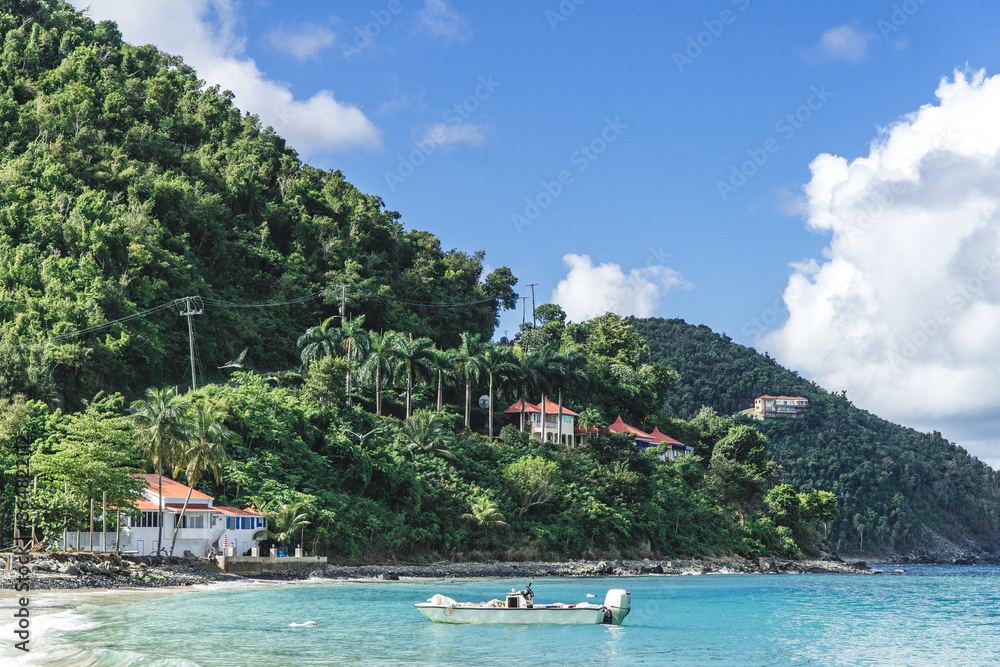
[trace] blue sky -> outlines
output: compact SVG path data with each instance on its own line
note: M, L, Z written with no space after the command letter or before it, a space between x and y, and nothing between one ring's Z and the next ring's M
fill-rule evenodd
M128 42L152 43L181 56L209 81L234 90L238 104L287 137L313 166L340 169L360 190L381 196L409 228L432 230L448 249L485 250L487 267L510 266L523 286L534 282L537 304L557 300L578 320L603 312L683 318L758 348L879 414L925 430L938 429L995 465L1000 463L993 398L1000 398L1000 354L985 352L1000 340L1000 290L980 289L921 339L926 324L965 274L955 267L963 247L994 248L992 208L954 233L943 198L917 208L914 198L896 193L886 204L900 216L886 215L865 231L868 261L847 243L852 232L823 218L857 206L827 185L844 176L836 161L813 161L825 153L859 161L851 179L874 169L869 188L907 178L922 193L932 156L977 157L979 179L996 184L989 161L1000 141L962 148L978 122L966 108L990 109L992 76L1000 72L1000 6L981 2L761 2L757 0L613 3L591 0L464 4L442 0L379 0L371 3L281 2L269 0L95 0L88 3L92 18L117 20ZM922 107L943 106L941 80L961 82L948 123ZM867 163L892 137L916 167L907 172L887 158ZM909 291L897 281L927 263L943 268ZM522 314L506 313L498 333L516 333ZM942 238L904 221L924 219ZM933 144L912 139L922 132L941 139ZM911 309L887 315L898 304L911 302ZM927 393L928 382L948 394ZM963 358L970 346L984 353Z

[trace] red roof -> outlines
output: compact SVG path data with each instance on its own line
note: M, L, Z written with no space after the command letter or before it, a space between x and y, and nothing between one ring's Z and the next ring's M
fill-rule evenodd
M787 400L803 400L807 401L808 399L798 396L779 396L763 395L754 400L766 399Z
M162 483L163 498L186 498L190 487L163 476ZM154 494L158 493L158 474L139 474L135 476L145 479L149 490ZM213 500L213 497L196 490L192 490L190 497L192 501L198 501L202 500L206 501Z
M660 444L664 443L682 445L683 447L683 443L675 439L670 437L663 434L659 431L658 427L654 427L654 429L651 435L653 437L656 444Z
M544 399L545 405L545 413L548 415L557 415L559 412L559 405L547 397ZM541 404L535 405L524 401L524 409L526 413L542 413L542 408ZM519 400L503 412L506 413L520 413L521 409L521 401ZM579 416L577 413L569 409L564 405L562 409L562 415Z
M608 427L611 432L616 433L628 433L633 435L638 439L649 441L653 441L654 436L629 425L624 422L620 415L619 415L614 423L613 423Z
M205 504L199 504L189 503L186 509L187 512L194 511L214 511L214 508L210 508ZM184 503L165 503L165 509L180 511L184 509Z

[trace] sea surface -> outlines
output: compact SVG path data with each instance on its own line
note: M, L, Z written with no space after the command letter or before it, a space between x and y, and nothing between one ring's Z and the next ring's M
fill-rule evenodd
M628 588L633 609L622 626L532 626L442 625L429 623L411 606L439 592L461 601L486 601L529 582L517 579L434 580L390 582L312 582L201 588L179 592L38 592L31 598L31 651L26 655L12 649L11 597L0 598L0 665L148 666L462 665L995 665L1000 664L1000 567L910 567L906 574L860 575L718 575L583 579L539 578L533 581L536 603L555 602L602 601L608 588ZM311 627L289 627L308 620L316 621Z

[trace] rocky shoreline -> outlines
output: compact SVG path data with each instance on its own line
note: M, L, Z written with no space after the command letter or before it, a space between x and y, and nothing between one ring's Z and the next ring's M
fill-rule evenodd
M530 578L552 576L567 577L728 574L824 574L834 573L873 574L881 572L870 568L863 562L847 563L835 559L794 561L774 558L761 558L755 561L737 557L693 559L542 562L497 562L475 563L442 562L430 564L396 563L353 565L327 564L310 572L278 573L249 578L223 572L218 566L203 559L152 557L123 557L114 553L75 553L34 554L27 566L30 590L114 589L182 587L220 582L259 581L290 581L314 578L337 580L397 580L401 578ZM0 590L14 588L18 580L17 556L1 553ZM7 569L9 561L15 570Z

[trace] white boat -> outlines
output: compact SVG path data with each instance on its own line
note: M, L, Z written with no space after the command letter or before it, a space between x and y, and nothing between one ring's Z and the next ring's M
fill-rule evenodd
M623 589L609 589L603 605L584 602L573 604L554 603L546 604L534 604L530 583L524 591L511 590L504 601L496 599L489 602L478 603L458 602L448 597L438 594L424 602L413 605L430 620L437 623L463 624L467 623L490 624L603 624L621 625L630 610L630 592Z

